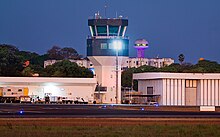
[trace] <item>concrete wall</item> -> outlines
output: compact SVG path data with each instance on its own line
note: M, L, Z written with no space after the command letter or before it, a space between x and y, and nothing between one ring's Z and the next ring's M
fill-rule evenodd
M200 97L198 99L198 103L199 101L200 105L211 106L220 106L220 80L205 79L201 79L199 82L198 87L199 90L200 88Z
M162 96L163 100L162 105L185 105L185 80L181 79L163 79L163 92Z
M143 95L147 95L147 87L153 87L153 95L161 95L158 99L158 103L161 104L163 103L163 97L162 99L163 94L162 96L163 92L163 83L162 85L163 81L161 80L139 80L138 83L138 89L141 93L142 92Z

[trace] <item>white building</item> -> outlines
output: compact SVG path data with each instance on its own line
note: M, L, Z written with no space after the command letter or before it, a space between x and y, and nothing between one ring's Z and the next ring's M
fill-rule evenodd
M43 98L47 95L53 96L66 97L70 99L74 99L77 97L83 98L86 100L90 101L91 104L93 100L94 100L96 83L97 82L95 78L61 78L41 77L0 77L0 87L8 87L13 88L18 87L22 88L23 87L28 88L28 95L31 96L39 96L39 98Z
M127 58L129 59L125 59L125 63L123 64L122 68L130 68L135 67L135 68L145 65L147 65L159 68L171 65L173 62L174 64L174 59L170 58L140 58L142 59L138 58ZM78 60L69 60L69 61L77 63L79 66L87 68L93 68L94 66L90 60L85 59L82 59ZM54 63L62 61L63 60L48 60L44 61L44 68L49 65L53 65Z
M171 58L129 58L125 61L127 62L122 67L130 68L135 67L135 68L145 65L151 66L159 68L171 65L173 62L174 64L174 60Z
M142 92L145 96L151 97L155 97L156 101L161 105L165 105L186 106L220 106L220 73L138 73L133 75L134 79L138 80L138 90Z

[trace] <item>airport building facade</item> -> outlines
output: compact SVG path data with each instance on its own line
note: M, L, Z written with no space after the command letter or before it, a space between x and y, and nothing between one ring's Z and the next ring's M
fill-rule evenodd
M7 90L7 92L1 92L1 93L5 94L0 96L7 96L9 97L18 96L15 94L19 94L19 90L22 91L22 89L27 89L28 96L29 96L33 99L39 98L40 99L44 99L46 95L47 96L60 97L70 99L82 98L90 103L93 103L94 99L94 91L96 86L96 82L97 82L95 78L67 78L37 77L0 77L0 87Z
M144 95L147 99L146 100L154 99L156 101L161 105L176 106L220 106L220 74L218 73L170 73L155 72L148 73L150 72L146 73L138 73L133 75L133 79L138 80L138 89L142 94L143 97Z

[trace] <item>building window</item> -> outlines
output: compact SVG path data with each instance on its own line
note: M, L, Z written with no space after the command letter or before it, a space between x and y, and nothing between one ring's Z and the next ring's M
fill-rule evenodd
M153 95L153 87L147 87L147 95Z
M11 90L12 89L8 89L6 90L10 92Z
M97 26L98 37L99 36L106 36L107 34L107 27L105 26Z
M107 49L107 43L101 43L101 49Z
M197 81L195 80L186 80L185 85L186 88L196 88L197 86Z
M109 35L112 36L117 36L118 34L119 27L117 26L109 26Z
M18 92L22 92L22 89L18 89Z
M109 43L109 49L114 49L114 47L113 43Z

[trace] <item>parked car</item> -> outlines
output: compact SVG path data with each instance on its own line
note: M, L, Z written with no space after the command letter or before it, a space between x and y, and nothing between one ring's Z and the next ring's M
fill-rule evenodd
M146 104L152 106L158 106L160 104L158 102L154 101L150 101Z
M85 101L83 98L77 97L75 101L74 99L74 104L88 104L88 101Z

